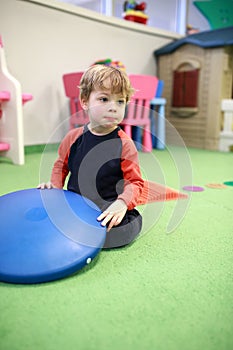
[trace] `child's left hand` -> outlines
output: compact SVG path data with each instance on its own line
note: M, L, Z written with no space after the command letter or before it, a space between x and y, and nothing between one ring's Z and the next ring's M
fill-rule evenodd
M107 230L108 232L114 226L116 226L120 224L127 210L127 206L125 202L123 200L119 199L114 202L101 214L99 216L97 219L98 221L102 221L101 224L102 226L106 226L107 223L109 223Z

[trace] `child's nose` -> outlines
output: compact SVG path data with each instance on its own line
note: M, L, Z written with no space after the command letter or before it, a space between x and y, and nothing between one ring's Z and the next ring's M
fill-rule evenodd
M112 111L116 111L117 109L117 103L115 101L111 101L109 105L109 110Z

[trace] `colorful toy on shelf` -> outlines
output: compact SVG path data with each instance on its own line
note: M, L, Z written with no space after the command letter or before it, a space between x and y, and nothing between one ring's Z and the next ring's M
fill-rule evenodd
M194 27L190 24L189 23L186 27L186 34L189 35L195 34L199 32L199 29Z
M97 64L101 64L114 67L124 70L125 70L125 68L124 64L120 61L113 61L112 59L108 58L106 59L102 59L94 62L93 65Z
M123 17L126 20L144 24L147 24L148 16L145 14L146 4L145 2L138 3L135 1L125 1L123 7L124 10Z

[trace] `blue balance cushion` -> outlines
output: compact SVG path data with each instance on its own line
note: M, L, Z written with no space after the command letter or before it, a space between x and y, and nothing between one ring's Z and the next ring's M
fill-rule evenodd
M89 200L73 192L55 189L46 190L28 189L7 194L0 197L0 280L4 282L17 283L37 283L49 281L62 278L75 272L83 267L93 259L99 252L104 244L106 236L106 229L96 220L100 212L97 206Z

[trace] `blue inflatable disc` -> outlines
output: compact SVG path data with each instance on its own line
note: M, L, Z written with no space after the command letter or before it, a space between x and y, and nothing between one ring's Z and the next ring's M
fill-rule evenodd
M69 275L80 269L90 262L99 252L104 244L106 236L106 229L96 220L100 212L97 206L89 200L73 192L55 189L46 190L28 189L7 194L0 197L0 280L4 282L15 283L39 283L59 279Z

